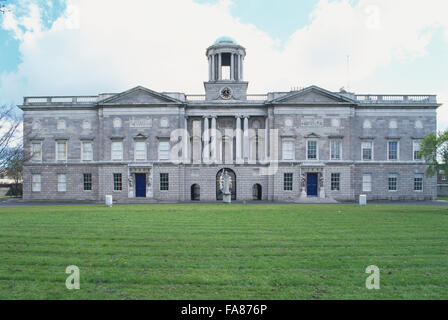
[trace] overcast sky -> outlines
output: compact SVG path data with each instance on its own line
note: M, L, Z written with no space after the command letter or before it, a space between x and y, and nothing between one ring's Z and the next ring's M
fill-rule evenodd
M448 128L448 2L444 0L333 0L157 0L54 0L7 0L9 12L0 16L0 103L20 104L24 95L94 95L105 92L122 92L140 84L153 90L192 93L203 93L203 81L207 80L208 73L205 49L221 36L230 36L247 49L244 77L249 83L249 93L264 93L270 91L288 91L293 87L302 87L314 84L335 92L344 86L357 93L386 94L437 94L440 102L447 104L439 109L439 129ZM347 55L350 61L348 69Z

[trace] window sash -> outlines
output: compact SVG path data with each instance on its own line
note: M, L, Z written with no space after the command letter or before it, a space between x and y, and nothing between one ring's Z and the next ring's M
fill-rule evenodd
M160 141L159 144L159 160L169 160L170 158L170 142L168 141Z
M394 174L395 175L389 175L388 182L388 190L391 191L397 191L397 188L398 176Z
M66 176L67 175L62 174L58 175L58 192L66 192Z
M67 161L67 142L57 142L56 145L57 148L56 153L57 157L57 161Z
M36 143L35 141L33 144L32 142L32 160L35 161L42 161L42 143L40 142Z
M362 188L363 192L371 192L372 190L372 175L370 174L365 174L363 175Z
M340 140L332 140L330 144L331 154L331 160L341 160L341 145L342 145Z
M423 174L416 174L414 177L414 191L423 191Z
M398 160L398 142L396 141L389 141L388 144L388 159L391 160Z
M416 160L422 160L421 150L420 147L421 142L419 141L413 141L413 159Z
M83 174L83 187L84 191L91 191L92 189L92 174Z
M117 173L113 174L113 177L114 191L122 191L122 174L115 174Z
M35 192L41 192L41 175L32 175L32 191Z
M294 160L294 145L293 141L283 141L282 150L282 156L283 160Z
M340 173L332 173L331 176L331 190L334 191L340 191Z
M317 158L317 141L308 141L307 144L307 159L312 160L316 160Z
M112 153L112 160L123 160L123 142L119 142L115 141L117 142L112 142L112 147L111 145Z
M292 191L293 189L293 174L291 173L284 173L284 191Z
M362 147L362 160L372 160L373 158L373 143L371 142L362 142L361 149Z
M168 191L169 189L169 174L167 173L160 173L160 190L163 191Z
M138 160L146 160L146 143L142 141L136 141L135 144L135 159Z
M85 161L92 161L93 159L93 143L91 142L83 142L82 145L82 160Z

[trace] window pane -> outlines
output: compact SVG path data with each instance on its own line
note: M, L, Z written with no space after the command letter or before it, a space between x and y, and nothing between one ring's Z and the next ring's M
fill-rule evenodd
M283 160L293 160L294 158L294 145L293 141L284 141L282 146L283 154Z
M170 158L170 142L168 141L160 141L159 144L159 159L162 160L169 160Z
M122 191L122 174L113 174L114 191Z
M41 151L42 144L40 143L33 143L32 146L32 160L35 161L41 161L42 157L42 149Z
M421 160L422 158L420 147L421 141L413 141L413 156L414 160Z
M362 145L362 160L372 160L372 142L363 142Z
M331 190L334 191L339 191L340 189L340 173L332 173L331 176Z
M331 140L331 147L330 145L331 153L331 160L340 160L341 158L341 141L337 140L333 140L332 142Z
M93 144L90 142L83 142L82 146L82 150L83 154L82 155L82 159L85 161L92 161L93 159Z
M146 160L146 143L141 141L137 141L135 144L135 159L138 160Z
M58 192L66 192L66 175L58 175Z
M41 175L32 175L32 191L35 192L40 192L41 190Z
M370 192L372 187L371 185L372 179L372 178L371 174L364 174L363 177L363 183L362 190L365 192Z
M112 145L112 160L122 160L123 158L123 144L120 140L120 142L113 142Z
M83 181L84 191L91 191L92 189L92 174L84 174L83 177Z
M67 143L65 142L57 142L57 160L60 161L66 161L67 159Z
M307 146L308 144L308 151L307 158L311 160L317 159L317 141L308 141Z
M169 174L167 173L161 173L160 176L160 189L161 191L165 191L169 190Z
M414 178L414 191L422 191L423 189L423 174L416 174Z
M287 191L292 191L293 189L293 173L284 173L284 190Z
M389 152L388 159L391 160L397 160L398 158L398 142L396 141L389 141L388 146L390 147L388 148Z
M393 174L389 175L388 183L389 191L397 191L397 182L398 176L396 174Z

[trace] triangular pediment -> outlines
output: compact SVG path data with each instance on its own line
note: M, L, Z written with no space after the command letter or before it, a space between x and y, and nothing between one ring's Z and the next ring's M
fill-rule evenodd
M177 104L182 103L181 101L160 93L154 91L140 86L138 86L130 90L117 94L102 101L98 104L105 105L134 105L157 104Z
M291 93L271 101L272 103L285 104L340 104L355 103L352 100L336 93L331 92L316 86L313 86Z

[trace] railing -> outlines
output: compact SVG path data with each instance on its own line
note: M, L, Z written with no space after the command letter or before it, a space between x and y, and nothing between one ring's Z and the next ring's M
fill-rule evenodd
M249 96L248 94L246 100L251 101L264 101L268 99L268 95L264 94L250 94ZM192 94L194 95L186 95L187 102L188 101L206 101L206 95Z
M24 105L48 105L69 104L92 104L98 102L98 96L66 96L62 97L24 97Z
M206 99L206 95L194 94L190 95L186 95L186 100L189 101L205 101Z
M436 95L356 95L356 100L361 103L370 104L393 103L398 103L411 104L415 103L432 104L437 103Z

